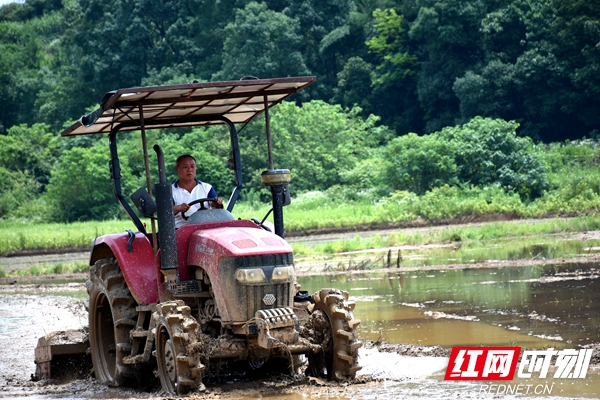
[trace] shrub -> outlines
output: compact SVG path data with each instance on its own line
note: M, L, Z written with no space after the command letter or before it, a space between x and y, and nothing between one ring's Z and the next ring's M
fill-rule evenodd
M384 156L386 182L392 189L410 191L420 195L433 188L446 184L456 184L456 177L457 167L454 156L454 150L449 142L440 140L437 134L419 136L413 133L393 139L387 146Z
M548 186L547 171L541 158L541 154L537 151L530 138L518 137L516 133L519 124L513 121L508 122L500 119L495 119L476 117L464 125L444 128L440 134L440 140L452 142L455 153L458 179L463 183L484 187L489 185L498 184L506 191L513 191L517 193L523 198L538 198Z

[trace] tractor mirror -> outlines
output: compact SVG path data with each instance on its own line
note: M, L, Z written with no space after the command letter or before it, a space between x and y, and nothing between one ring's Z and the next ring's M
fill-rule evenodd
M157 209L156 204L150 195L145 188L140 188L130 196L131 199L138 209L143 216L148 218L152 218Z

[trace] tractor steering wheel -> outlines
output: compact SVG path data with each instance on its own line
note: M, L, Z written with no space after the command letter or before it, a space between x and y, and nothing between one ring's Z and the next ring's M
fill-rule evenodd
M191 207L193 205L200 203L200 210L206 210L206 208L204 202L217 202L217 198L201 198L199 199L194 200L191 202L187 204ZM185 214L184 210L183 212L182 210L181 215L184 220L188 220L189 217L185 215Z

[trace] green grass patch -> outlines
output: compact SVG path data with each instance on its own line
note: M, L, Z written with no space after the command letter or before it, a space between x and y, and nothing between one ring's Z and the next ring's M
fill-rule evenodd
M67 247L89 247L93 239L98 236L110 233L124 232L128 229L133 228L133 224L130 220L114 221L99 221L79 222L67 224L55 223L32 223L24 221L11 221L1 220L0 225L0 255L8 252L35 249L57 249Z
M300 244L292 244L295 254L302 256L306 256L363 250L373 248L382 248L409 245L419 245L433 243L477 241L482 242L501 239L510 239L574 233L600 229L600 214L569 219L558 219L534 221L510 221L468 225L464 226L432 227L427 229L407 232L400 230L385 237L377 235L372 237L364 238L357 236L350 240L342 240L316 244L311 246L304 243Z
M7 273L2 267L0 269L5 272L3 276L0 273L0 277L18 277L39 276L58 274L85 273L89 271L89 265L84 262L74 262L72 263L62 263L42 264L38 264L25 268L13 271L12 273Z

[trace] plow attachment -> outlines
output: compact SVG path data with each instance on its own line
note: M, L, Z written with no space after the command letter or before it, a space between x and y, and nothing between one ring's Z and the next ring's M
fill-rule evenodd
M35 357L36 369L35 374L31 376L34 381L58 378L83 378L89 375L92 367L91 358L87 353L89 347L88 332L82 329L80 330L58 331L50 333L40 338L35 349Z

